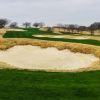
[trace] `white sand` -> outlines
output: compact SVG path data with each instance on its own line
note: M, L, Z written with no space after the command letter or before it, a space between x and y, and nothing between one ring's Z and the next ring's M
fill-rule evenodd
M80 40L89 39L89 37L85 37L79 36L81 37L76 36L78 37L73 37L73 39L79 39Z
M60 36L62 35L57 36L59 35L32 35L35 37L42 37L55 38L65 38L65 35Z
M64 50L60 51L55 48L48 48L44 49L37 46L33 46L27 45L29 46L16 46L9 49L5 51L0 51L0 62L4 62L11 65L16 66L15 68L23 69L27 69L42 70L69 70L73 69L84 68L88 67L96 61L100 60L93 55L91 54L84 54L78 53L74 53L68 50Z
M32 35L35 37L42 37L55 38L60 38L73 39L79 39L80 40L89 39L91 37L85 36L87 37L81 36L73 36L61 35Z
M0 28L0 33L6 33L6 31L26 31L22 29L16 29L6 28L2 28L1 30Z

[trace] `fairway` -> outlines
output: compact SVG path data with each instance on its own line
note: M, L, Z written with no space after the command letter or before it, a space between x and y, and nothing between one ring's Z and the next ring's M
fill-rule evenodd
M73 73L62 73L38 72L22 71L16 70L12 70L2 69L4 70L0 70L0 100L100 100L100 79L100 71L91 72Z
M37 28L30 28L28 29L23 29L27 31L7 31L3 36L3 38L25 38L36 39L41 40L56 41L66 42L77 43L88 44L93 45L100 46L100 37L98 40L99 35L98 37L96 36L92 36L90 39L86 38L88 39L84 38L84 34L82 38L82 35L78 34L78 36L75 35L74 37L74 34L70 33L65 34L66 37L69 35L69 36L73 36L72 40L71 38L63 38L65 36L61 35L60 35L56 33L54 33L50 31L42 31ZM35 35L39 35L43 37L35 37ZM51 35L51 38L47 36ZM78 37L81 36L81 39ZM61 38L57 38L57 37L61 37ZM46 34L47 37L45 37ZM95 38L94 40L93 37ZM97 38L97 41L96 39Z
M42 34L46 35L51 34L52 35L56 35L58 33L54 33L51 31L42 31L38 29L40 28L29 28L25 29L27 28L21 28L26 31L8 31L2 36L5 38L32 38L32 35L39 34L40 34L44 35Z

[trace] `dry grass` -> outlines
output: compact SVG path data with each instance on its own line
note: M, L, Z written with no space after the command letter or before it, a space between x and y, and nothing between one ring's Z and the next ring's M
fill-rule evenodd
M11 65L3 62L0 62L0 69L9 68L13 68L14 70L14 66Z
M66 42L68 43L60 42L55 42L51 41L39 40L25 39L1 39L0 42L0 48L1 50L5 50L10 48L16 45L28 45L39 46L43 48L54 47L55 47L60 50L68 49L74 52L78 52L88 54L93 54L98 57L100 58L100 47L96 46L89 45L85 44L77 43L70 43Z

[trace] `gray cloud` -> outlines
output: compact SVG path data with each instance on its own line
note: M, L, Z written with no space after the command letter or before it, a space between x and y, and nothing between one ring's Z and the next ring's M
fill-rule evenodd
M17 22L21 23L25 21L31 21L33 22L38 21L42 21L50 25L60 23L68 23L68 24L72 23L83 24L87 25L95 21L100 21L100 14L99 12L100 8L99 3L100 5L100 0L0 0L0 17L3 18L3 17L6 18L10 19L14 21L19 21Z

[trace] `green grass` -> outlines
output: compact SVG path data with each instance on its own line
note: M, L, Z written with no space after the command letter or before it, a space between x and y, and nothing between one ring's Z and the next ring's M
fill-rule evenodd
M4 70L0 70L0 100L100 100L100 71L91 72L75 73L62 73L52 72L54 73L48 72L36 72L22 71L14 70L2 69Z
M7 31L9 32L5 33L3 37L6 38L32 38L33 33L29 31L24 31L26 32L22 31L18 32L19 31Z
M44 32L46 31L41 31L37 28L30 28L28 29L23 29L27 31L19 31L21 32L17 31L9 31L5 33L3 37L6 38L27 38L38 39L42 40L57 41L67 42L78 43L89 44L93 45L100 46L100 41L96 40L88 39L83 40L73 39L57 38L53 38L43 37L33 37L32 35L40 34L41 35L55 35L57 34L49 31ZM69 34L68 32L67 34Z
M100 46L100 41L96 40L88 39L81 40L75 39L71 39L59 38L55 38L41 37L34 37L34 39L46 40L53 41L57 41L68 42L77 43L88 44L93 45Z
M23 29L27 31L8 31L2 36L5 38L32 38L32 35L41 34L50 35L48 34L53 35L57 34L50 31L42 31L37 28L30 28L26 29Z

